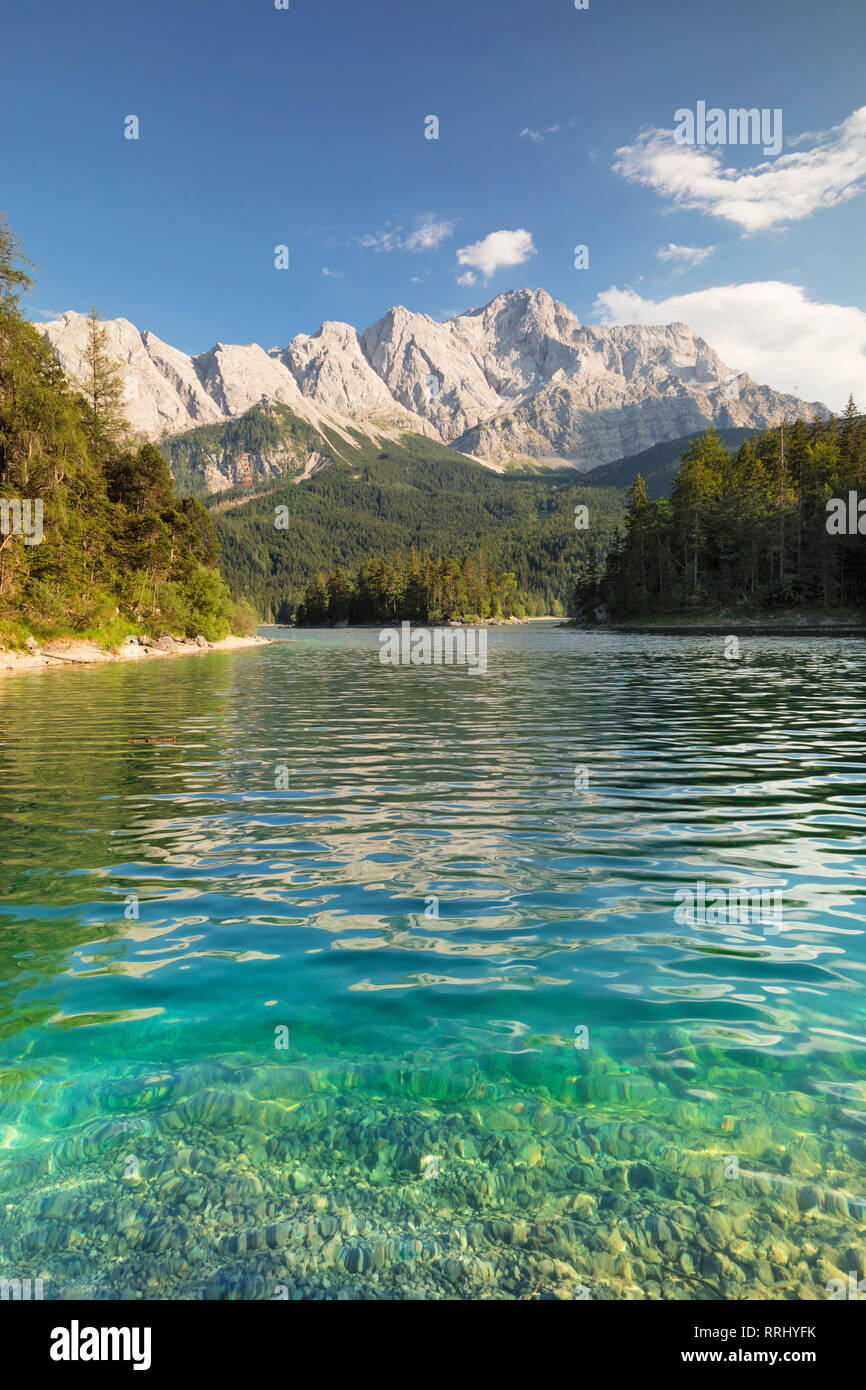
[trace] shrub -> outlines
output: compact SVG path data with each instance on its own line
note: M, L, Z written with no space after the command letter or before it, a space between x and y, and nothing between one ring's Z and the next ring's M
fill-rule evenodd
M242 598L234 604L231 619L231 632L240 636L250 636L255 635L258 624L258 617L254 609L247 599Z

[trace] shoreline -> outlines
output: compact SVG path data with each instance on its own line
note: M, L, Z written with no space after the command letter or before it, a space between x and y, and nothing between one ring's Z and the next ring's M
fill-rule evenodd
M230 636L202 647L192 640L177 641L173 648L166 650L129 643L113 649L106 650L89 641L72 638L57 639L48 643L37 652L20 651L0 648L0 680L11 675L51 669L67 670L75 666L93 666L192 655L204 655L213 651L229 651L272 644L272 638Z
M866 625L840 624L818 624L810 623L798 624L760 623L756 624L733 621L726 625L699 623L692 625L636 625L632 626L600 624L591 628L575 627L578 631L607 632L618 635L726 636L730 635L743 636L862 637L866 637Z
M628 634L661 636L666 635L808 636L866 637L866 624L859 610L842 610L833 617L819 610L778 609L762 615L738 613L697 613L690 615L666 615L650 614L641 619L615 618L608 615L601 622L573 618L564 622L563 627L585 632L608 632L623 636Z
M297 626L292 623L281 624L275 623L260 624L263 628L300 633L307 631L322 631L355 630L382 631L389 627L399 626L403 621L410 621L412 626L418 629L455 628L466 628L509 627L539 622L555 622L562 626L573 626L565 618L554 615L540 615L530 617L502 619L497 618L468 622L453 620L435 623L396 619L386 622L345 623Z

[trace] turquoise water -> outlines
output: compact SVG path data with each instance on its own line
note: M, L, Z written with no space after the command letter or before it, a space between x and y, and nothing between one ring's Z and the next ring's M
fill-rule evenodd
M866 1005L864 1001L865 647L855 640L748 638L737 662L724 659L722 639L594 635L538 624L490 631L488 669L382 667L375 631L283 632L272 647L157 663L15 676L0 686L0 1278L43 1278L45 1298L293 1298L826 1299L828 1280L866 1277ZM754 917L683 921L676 903L699 886L776 891L780 928Z

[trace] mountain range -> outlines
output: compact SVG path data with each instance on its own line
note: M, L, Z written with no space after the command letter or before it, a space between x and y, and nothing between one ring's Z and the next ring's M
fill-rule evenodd
M221 344L191 357L122 318L106 321L107 349L121 367L127 418L135 433L155 441L236 419L258 405L282 405L319 437L354 444L359 433L376 443L415 433L473 458L498 471L527 463L584 470L626 457L673 438L700 433L709 427L761 429L798 416L829 415L825 406L776 391L725 365L711 347L684 325L585 327L567 307L542 289L500 293L487 305L442 321L395 306L362 334L346 323L325 322L314 335L299 334L284 348ZM83 380L87 318L69 311L59 319L40 325L71 380ZM209 482L214 491L238 481L231 468L212 467ZM308 455L297 465L311 467Z

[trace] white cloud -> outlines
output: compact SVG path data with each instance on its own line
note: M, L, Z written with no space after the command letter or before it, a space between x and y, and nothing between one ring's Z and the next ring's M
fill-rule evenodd
M330 269L327 267L323 267L321 272L323 276L330 278L345 278L344 273L339 271Z
M520 133L518 138L524 138L528 137L533 143L539 143L544 140L545 135L558 132L561 128L558 124L541 131L529 128L524 128Z
M390 253L396 251L415 253L435 249L445 240L452 236L456 225L454 221L438 217L430 213L416 220L416 226L412 232L404 236L404 227L387 222L385 229L377 232L363 235L357 240L360 247L382 253Z
M464 286L470 286L475 284L477 279L476 275L472 271L468 271L457 277L457 284Z
M811 134L813 146L743 170L725 168L719 148L675 143L674 132L655 128L641 132L634 145L619 148L613 170L630 181L650 187L679 206L697 210L737 223L751 233L805 218L820 208L833 208L853 198L866 187L866 105L853 112L844 122L828 131ZM808 138L802 135L788 145L803 143Z
M670 242L666 247L660 247L656 254L659 260L675 262L675 273L681 273L685 268L699 265L715 252L715 246L700 248L682 246Z
M357 242L364 249L368 249L378 252L390 252L401 248L401 228L392 228L389 223L388 228L382 231L362 235Z
M531 255L536 253L531 233L523 229L495 231L477 242L457 250L458 264L477 268L488 280L499 268L523 264Z
M540 143L547 135L558 133L564 129L569 129L574 127L576 123L576 117L572 117L569 121L564 124L560 122L540 130L527 127L519 132L519 139L528 138L535 143Z
M810 301L802 287L772 280L716 287L655 301L643 298L632 289L612 288L597 296L593 311L604 325L631 323L649 325L684 322L713 348L732 370L745 371L758 383L794 394L808 401L819 400L840 412L851 393L862 410L866 407L866 313L858 308Z
M404 242L403 249L412 252L435 249L445 240L452 236L455 228L455 222L445 219L438 219L432 214L428 214L420 220L418 226Z

